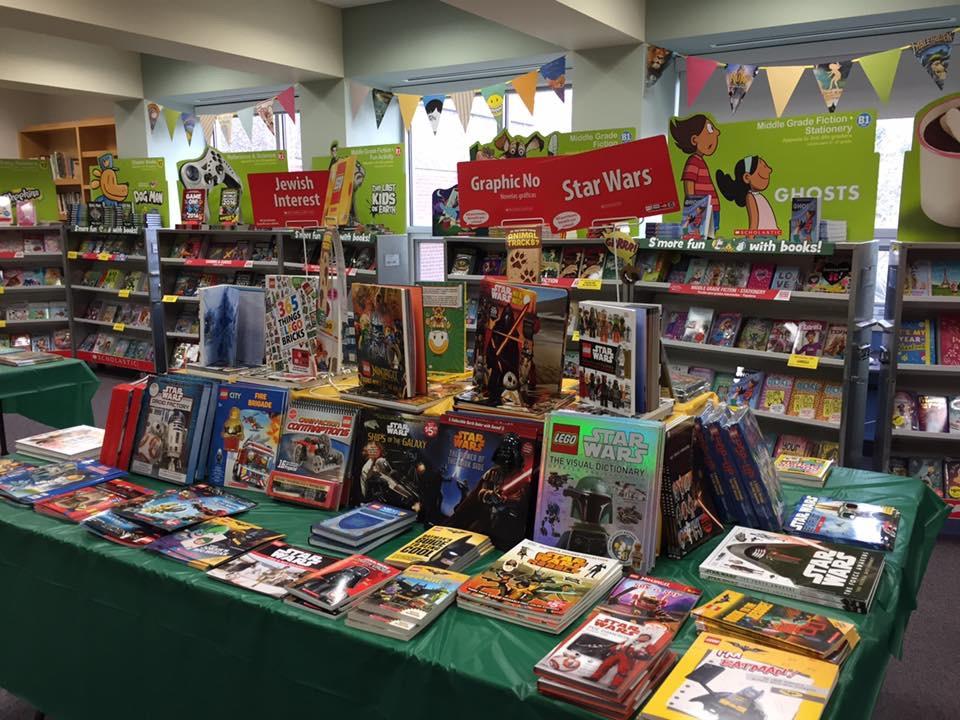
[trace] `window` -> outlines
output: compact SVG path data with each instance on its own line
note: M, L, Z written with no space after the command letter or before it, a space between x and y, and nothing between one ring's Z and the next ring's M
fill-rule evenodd
M288 167L290 171L298 171L303 169L302 160L300 127L301 113L297 112L297 123L293 122L286 112L276 112L274 118L275 135L271 133L262 119L255 113L253 120L252 138L248 138L237 116L233 116L231 138L228 144L218 121L214 126L213 147L225 152L248 152L285 149L288 151Z
M912 148L913 117L908 118L878 119L875 149L879 156L879 166L875 228L879 230L895 230L898 224L904 153Z
M422 104L417 107L407 139L409 185L410 225L418 227L430 227L432 223L431 195L436 189L451 187L457 183L456 163L469 160L469 146L476 142L490 142L497 134L497 124L483 98L478 93L474 98L468 132L463 131L458 115L451 101L447 100L435 136ZM531 115L515 92L507 92L503 126L512 134L528 135L537 130L544 134L557 131L570 132L572 123L572 91L568 86L565 102L561 102L552 90L538 90L535 105L535 114Z

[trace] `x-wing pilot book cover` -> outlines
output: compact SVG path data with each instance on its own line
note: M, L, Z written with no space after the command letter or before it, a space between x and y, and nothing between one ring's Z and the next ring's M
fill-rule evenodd
M659 422L596 416L562 411L549 414L545 428L544 447L533 540L556 547L616 559L637 571L646 572L653 564L659 508L659 480L663 446L663 424Z
M786 525L788 532L804 537L826 540L879 550L892 551L896 541L900 517L900 511L893 507L811 496L805 496L796 506Z
M236 557L208 572L208 576L228 583L274 597L281 598L285 596L289 587L306 574L333 564L340 559L290 545L280 540L276 540Z

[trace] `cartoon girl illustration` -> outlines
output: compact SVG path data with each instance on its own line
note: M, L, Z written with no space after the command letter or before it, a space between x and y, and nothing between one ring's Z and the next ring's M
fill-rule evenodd
M733 176L718 170L716 174L717 185L725 198L736 203L739 207L745 207L747 211L749 230L773 230L779 228L776 216L769 202L761 193L769 187L772 169L760 156L752 155L737 161Z
M698 195L705 195L711 198L714 232L719 228L720 209L719 198L708 166L705 158L714 154L717 149L720 131L706 115L698 114L685 119L672 119L670 129L671 135L677 147L689 156L682 171L681 176L685 198Z

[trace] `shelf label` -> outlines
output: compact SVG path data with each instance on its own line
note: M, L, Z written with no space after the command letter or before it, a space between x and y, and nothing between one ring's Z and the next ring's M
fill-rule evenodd
M112 254L107 252L102 252L97 254L96 258L101 261L106 261L112 259Z
M162 295L162 303L176 303L178 299L178 295Z
M580 278L575 286L579 289L584 290L600 290L602 286L602 280L595 278Z
M788 359L787 364L790 367L808 369L814 370L818 368L820 359L818 356L814 356L791 354Z
M113 324L113 330L121 333L125 331L125 324L121 322L118 322Z
M574 342L579 342L580 340L580 334L579 330L575 330L572 334L571 339Z
M740 287L712 286L677 283L670 283L668 290L671 294L678 294L753 299L783 301L789 301L791 297L791 291L782 289L760 289Z
M0 295L4 294L5 290L6 289L2 286L0 286Z
M68 259L74 260L79 258L79 251L68 251L67 254Z
M0 328L5 328L7 323L6 320L0 320Z
M121 298L129 298L131 294L131 290L129 289L122 289L118 291L118 297Z

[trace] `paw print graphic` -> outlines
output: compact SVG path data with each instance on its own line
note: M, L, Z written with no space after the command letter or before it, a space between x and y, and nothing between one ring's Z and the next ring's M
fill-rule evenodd
M525 254L519 251L515 251L511 253L510 260L511 267L515 269L519 269L523 268L526 263L526 258Z
M530 268L524 268L520 274L520 278L522 282L527 283L534 283L538 281L538 277L536 273Z

